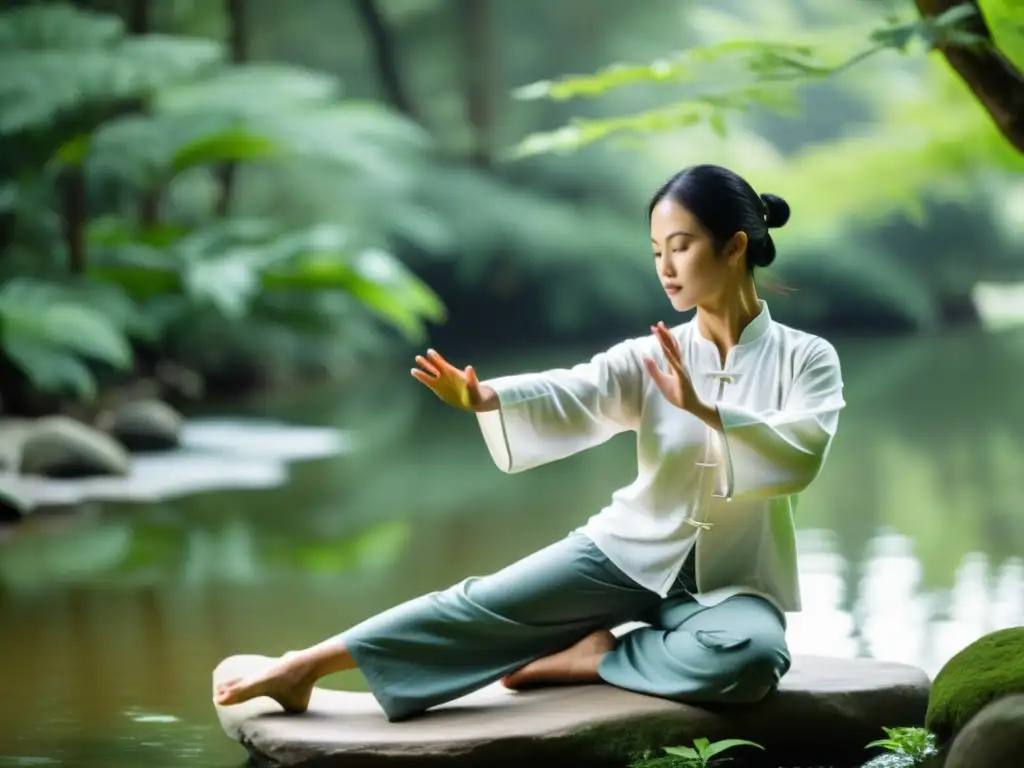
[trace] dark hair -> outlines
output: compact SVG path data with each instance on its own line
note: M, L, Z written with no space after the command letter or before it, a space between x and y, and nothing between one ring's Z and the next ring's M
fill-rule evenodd
M703 164L691 166L675 174L653 195L648 210L648 221L652 218L654 209L664 198L670 198L691 212L710 233L715 248L720 250L739 231L745 232L748 238L747 257L749 268L766 267L775 260L776 250L768 229L785 226L790 216L790 208L783 198L769 194L758 195L748 182L731 170L717 165Z

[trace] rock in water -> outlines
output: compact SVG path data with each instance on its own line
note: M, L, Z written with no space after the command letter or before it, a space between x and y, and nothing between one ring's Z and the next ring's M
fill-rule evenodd
M0 476L0 522L18 520L30 511L31 506L27 499L22 496L13 485Z
M1008 695L1024 694L1024 627L1013 627L989 633L967 646L947 661L935 679L929 700L926 725L936 736L940 744L945 745L988 703Z
M263 698L216 710L224 731L244 746L257 763L284 767L335 764L353 768L402 765L487 766L520 766L547 762L564 765L625 765L644 752L659 753L662 747L690 744L694 738L755 740L773 753L815 764L827 764L838 755L857 754L887 726L921 726L930 688L927 674L913 666L871 660L798 656L778 691L756 706L711 709L680 704L603 685L548 688L516 693L494 685L408 721L389 723L370 694L315 689L308 713L285 716L273 701ZM264 657L238 656L227 659L214 671L214 682L248 674L267 663Z
M111 437L89 426L62 416L53 416L40 419L34 423L21 445L19 470L21 474L59 478L102 476L126 476L130 469L131 461L127 451Z
M184 423L183 417L172 407L158 400L147 399L131 402L102 413L96 420L96 426L111 436L132 452L144 452L169 450L179 447Z
M983 708L962 730L953 743L944 768L1018 768L1024 764L1024 695L1015 695L1002 698Z

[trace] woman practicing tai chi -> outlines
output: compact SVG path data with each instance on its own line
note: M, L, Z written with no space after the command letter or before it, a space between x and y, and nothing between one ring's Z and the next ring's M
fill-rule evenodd
M844 405L839 358L829 342L773 321L755 289L752 269L772 263L776 251L768 230L786 224L790 209L780 197L758 194L741 177L719 166L699 165L675 174L651 199L649 215L655 269L675 310L697 310L694 319L670 329L660 322L648 336L627 340L573 368L504 377L480 383L472 367L457 369L431 349L411 374L447 403L475 413L491 456L503 472L518 472L577 453L630 429L637 434L638 476L632 484L614 493L608 505L567 537L499 571L402 603L310 648L268 660L260 674L217 684L213 699L224 706L267 695L291 713L307 709L314 683L327 674L359 668L389 721L405 719L499 680L513 690L537 685L603 682L631 691L693 703L752 703L771 692L791 665L785 635L785 613L801 610L794 522L797 497L822 469ZM616 638L610 630L629 621L646 624Z

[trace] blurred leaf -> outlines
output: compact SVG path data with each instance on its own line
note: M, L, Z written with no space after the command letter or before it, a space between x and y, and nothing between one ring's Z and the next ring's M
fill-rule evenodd
M4 339L8 341L18 337L33 338L71 352L121 368L131 365L131 350L119 328L106 316L93 307L78 302L68 296L62 287L23 278L8 281L0 291L0 316L3 320Z
M167 222L141 228L136 220L117 216L107 216L92 219L87 226L86 237L88 243L93 246L110 247L133 245L140 245L158 250L167 248L182 239L189 231L178 224Z
M79 398L88 400L96 395L96 383L92 374L80 359L56 347L22 335L3 339L4 351L13 363L35 387L44 392L58 392L67 391Z
M278 147L267 138L242 128L233 128L216 133L205 135L178 149L171 162L171 171L177 173L201 165L231 161L247 161L263 159L278 154Z
M601 96L613 89L645 83L688 82L711 80L708 65L729 65L733 73L749 73L766 80L828 72L839 63L830 66L819 58L820 52L813 46L801 43L748 40L732 40L727 42L691 48L670 58L661 59L645 64L613 64L592 75L577 75L533 83L515 90L514 95L521 99L530 100L544 98L556 100Z
M1022 12L1020 0L979 0L978 4L988 24L997 48L1006 55L1019 72L1024 72L1024 16Z
M180 84L160 90L153 103L159 113L172 114L195 114L199 112L214 112L233 116L272 113L291 111L303 106L314 106L332 101L340 95L339 83L334 76L289 65L265 63L254 63L239 67L228 68L198 82Z
M98 293L93 292L92 303L87 294L75 296L74 291L64 286L23 278L16 278L5 283L0 293L0 344L12 360L35 385L45 390L68 388L80 396L92 396L94 384L91 374L80 358L96 360L121 369L131 367L132 353L126 337L117 323L117 312L113 310L113 304L117 299L108 294L102 304ZM127 311L122 303L122 320L127 320Z
M514 157L524 157L556 151L575 150L617 134L629 132L640 134L695 126L705 122L718 132L723 132L726 111L744 112L756 105L769 106L778 111L791 111L797 104L792 86L781 83L751 86L729 91L696 95L689 100L626 116L589 120L575 120L572 124L548 133L536 133L525 138L514 150Z
M724 136L722 108L742 113L761 106L784 112L795 105L795 88L843 71L886 49L904 51L917 39L930 48L943 42L970 45L986 42L964 30L963 24L979 13L973 3L967 2L950 9L934 19L915 17L872 30L866 44L851 45L849 33L843 46L833 41L845 39L841 29L819 36L827 42L805 43L782 43L770 40L733 40L689 49L672 57L647 64L614 64L591 75L577 75L529 84L514 91L519 98L563 100L581 96L593 97L606 94L609 90L646 83L734 83L732 87L721 88L712 93L697 93L671 105L644 112L594 120L576 120L557 130L527 136L513 151L515 157L576 149L623 132L646 133L688 127L707 121L714 132Z
M363 252L352 264L343 255L320 252L297 256L294 265L285 270L271 270L265 275L264 284L270 289L339 290L350 294L369 310L402 332L410 341L419 342L424 338L423 320L439 322L445 317L444 307L439 298L391 255L376 249Z
M0 49L0 105L0 136L41 127L51 122L55 116L84 104L115 101L147 96L160 87L198 74L222 57L221 45L213 41L147 35L125 40L109 48L88 47L46 50ZM19 9L26 13L42 11L37 6Z
M101 15L78 9L67 3L54 2L46 5L38 5L5 10L0 17L0 51L8 49L32 50L65 47L101 47L115 42L125 34L124 23L114 15Z
M184 286L189 298L199 304L212 303L224 317L239 319L247 314L250 304L261 288L260 271L257 261L260 254L252 249L238 247L214 259L194 263L187 266L184 275Z

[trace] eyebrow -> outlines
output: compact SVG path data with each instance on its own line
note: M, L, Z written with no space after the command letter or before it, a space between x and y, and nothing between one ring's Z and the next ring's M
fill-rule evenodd
M680 230L673 232L666 236L665 240L667 241L673 238L678 236L682 236L693 237L693 234L685 231ZM651 240L652 244L657 242L652 235Z

